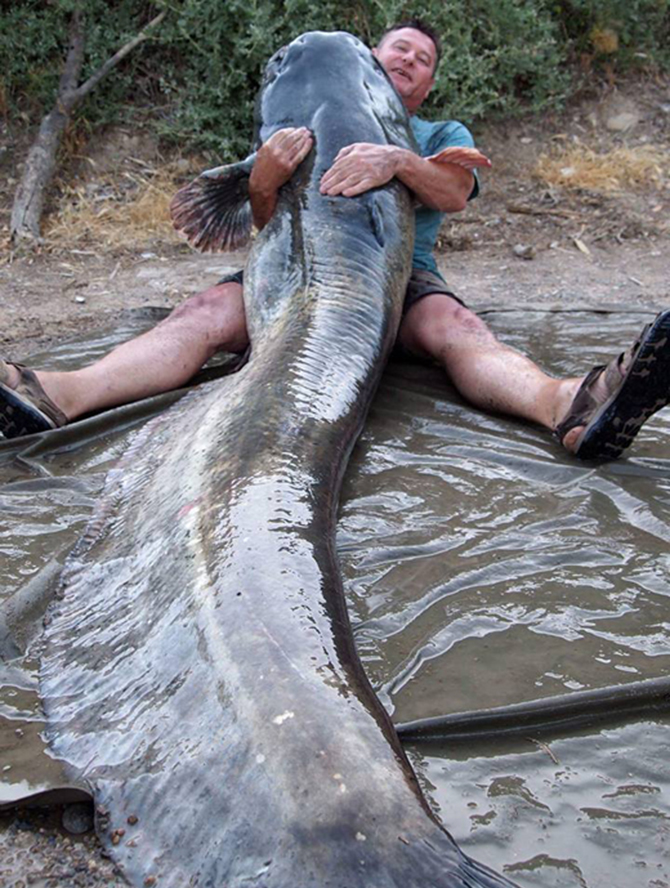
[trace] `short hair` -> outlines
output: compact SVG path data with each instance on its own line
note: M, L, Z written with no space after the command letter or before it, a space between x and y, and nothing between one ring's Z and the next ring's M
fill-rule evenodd
M418 31L424 34L430 38L435 46L436 54L435 64L433 74L437 69L443 51L441 39L437 31L424 21L418 18L411 18L396 23L385 30L378 42L380 46L388 35L396 31L406 28L410 28Z

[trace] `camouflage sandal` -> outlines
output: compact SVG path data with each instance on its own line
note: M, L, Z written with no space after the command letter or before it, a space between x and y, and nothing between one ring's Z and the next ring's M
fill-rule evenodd
M623 353L608 364L594 367L586 377L576 395L567 416L555 429L554 436L562 443L566 434L575 427L586 426L577 441L576 455L581 459L611 460L618 458L632 442L642 425L655 413L670 402L670 309L658 315L652 324L647 325L629 351ZM603 374L608 395L603 403L599 403L592 394L595 381ZM621 366L628 367L622 375Z
M58 428L66 424L68 420L66 416L45 393L34 372L28 369L24 365L0 360L0 431L7 439ZM9 388L9 366L15 367L21 375L16 389Z

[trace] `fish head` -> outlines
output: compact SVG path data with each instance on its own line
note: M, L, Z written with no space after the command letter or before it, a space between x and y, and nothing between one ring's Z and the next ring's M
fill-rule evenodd
M305 127L312 132L314 146L283 188L286 195L318 195L318 183L341 149L356 142L397 146L418 152L404 104L388 75L373 53L357 37L345 32L307 32L275 52L267 64L256 104L254 152L278 130ZM248 198L248 184L255 154L243 161L208 170L176 194L171 204L173 224L197 250L210 251L242 248L249 240L252 221ZM351 214L357 212L353 204L347 203L338 212ZM379 213L371 208L371 218L378 219Z
M369 142L379 144L394 144L416 150L404 105L384 69L364 43L348 32L316 32L304 33L276 52L266 66L256 106L256 149L277 130L288 127L306 127L312 131L322 163L329 164L341 146L357 142Z

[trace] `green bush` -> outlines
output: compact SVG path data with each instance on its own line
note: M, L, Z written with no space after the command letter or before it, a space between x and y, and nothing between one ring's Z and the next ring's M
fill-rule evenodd
M69 21L73 9L79 4L84 10L86 23L86 50L81 80L85 80L112 54L139 31L158 11L154 4L137 0L72 0L13 0L8 10L0 9L0 81L10 117L21 114L36 119L50 109L54 103L67 50ZM129 63L121 64L91 95L83 111L92 121L97 122L114 116L123 102L136 95L135 83L140 67L141 48Z
M53 60L60 59L66 39L66 18L59 9L35 2L14 4L8 10L0 12L0 78L4 87L3 91L8 111L29 113L40 110L53 99L58 83L59 72Z
M371 44L393 23L414 13L400 0L349 0L345 2L302 0L233 0L224 6L214 0L186 0L178 6L163 39L163 47L171 56L171 64L163 65L162 86L165 93L176 98L168 115L158 124L162 134L169 139L198 145L222 159L243 155L250 141L253 102L264 64L271 53L304 30L350 30ZM549 14L517 0L471 0L466 9L461 0L432 0L421 13L444 35L444 52L435 87L425 106L426 115L471 121L493 113L515 113L521 109L536 110L561 103L569 89L569 76L562 67L563 54L557 39L560 30Z
M569 91L570 76L563 65L565 51L558 41L558 30L552 18L532 3L524 3L517 0L472 0L467 5L453 1L435 5L436 13L431 19L443 36L445 49L436 85L426 106L426 111L440 117L452 117L469 121L498 113L514 114L522 110L537 111L560 104Z
M85 10L87 27L85 78L164 7L169 14L151 38L135 50L93 93L79 112L93 125L120 118L126 108L142 105L162 137L185 147L197 147L221 161L244 155L250 143L254 100L264 63L272 52L299 33L310 29L348 29L372 45L389 24L418 12L443 34L445 48L435 87L422 111L426 116L460 119L467 123L492 116L558 107L575 86L574 68L565 63L585 55L597 64L602 59L623 69L641 63L665 67L669 64L670 0L467 0L424 0L420 10L400 0L252 0L49 0L14 0L8 9L0 8L0 96L11 121L19 115L35 122L53 105L66 48L69 15L78 3Z
M652 62L666 68L670 63L670 0L559 0L555 2L547 1L547 8L560 26L564 42L573 55L582 54L592 58L597 62L607 61L623 70Z

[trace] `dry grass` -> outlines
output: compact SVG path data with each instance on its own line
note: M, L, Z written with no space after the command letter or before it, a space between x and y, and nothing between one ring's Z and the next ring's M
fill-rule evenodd
M207 166L202 158L169 162L158 166L127 156L114 174L68 185L61 184L61 197L57 209L44 220L43 233L47 249L91 248L101 250L132 250L181 243L181 238L173 231L169 217L169 204L177 189ZM569 146L563 145L540 157L533 174L548 186L601 193L617 194L625 191L670 187L670 179L666 173L670 156L668 151L653 145L617 149L600 154L579 142Z
M653 145L614 149L606 153L600 154L579 143L567 148L563 147L552 153L541 155L534 171L535 176L550 186L559 186L602 193L613 193L653 186L661 189L668 181L666 175L670 154L667 150Z
M137 248L157 241L175 244L182 241L173 230L169 215L169 204L177 189L185 182L185 165L183 161L154 168L144 163L137 172L124 171L121 176L86 184L64 186L58 209L45 220L43 234L48 245L53 247L102 246L108 249ZM187 175L195 175L204 167L194 160L189 166Z

